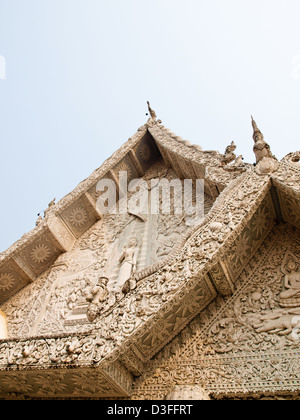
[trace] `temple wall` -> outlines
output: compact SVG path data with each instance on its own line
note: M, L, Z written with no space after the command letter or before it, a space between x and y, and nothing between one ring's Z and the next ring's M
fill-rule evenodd
M51 202L43 218L39 217L36 227L0 256L0 309L4 315L0 319L0 394L30 397L76 398L181 399L247 398L260 399L266 396L296 398L300 388L299 344L300 340L300 264L299 152L288 155L281 163L272 156L257 159L257 166L243 164L241 155L236 159L231 155L236 146L232 143L223 155L213 151L204 151L171 133L158 122L151 120L104 164L59 203ZM152 180L204 179L204 216L196 225L188 212L178 215L173 207L170 214L144 214L138 210L104 216L97 206L100 179L116 181L118 197L122 206L122 194L128 185L117 177L125 171L129 181L143 178L149 192L156 188ZM253 121L253 126L261 141L263 137ZM134 195L135 200L143 201L143 195ZM129 198L133 198L134 192L129 190ZM176 199L174 191L169 201Z
M286 224L275 227L248 264L244 268L237 281L238 288L232 297L226 298L219 297L191 322L187 328L168 345L151 361L145 374L136 381L133 399L163 399L170 395L176 394L176 389L186 387L192 396L191 389L195 388L195 398L198 399L199 389L213 398L236 397L240 395L258 398L262 395L291 395L298 392L300 383L300 363L299 359L300 339L299 329L300 313L300 231Z
M55 263L33 283L23 289L1 307L7 316L8 330L8 337L14 339L23 339L38 336L48 336L66 333L91 332L95 327L95 323L89 318L88 313L91 302L96 295L102 302L108 315L110 309L107 299L107 279L112 285L117 280L121 265L119 260L124 248L133 237L136 241L138 250L137 263L137 273L169 256L181 236L186 234L189 228L185 215L175 215L172 207L174 203L172 200L171 207L172 214L147 215L144 219L138 214L127 214L106 215L77 240L72 250L59 256ZM149 182L153 179L165 179L172 180L177 178L175 172L164 165L161 160L151 166L142 178ZM209 212L214 201L205 195L205 213ZM102 293L102 298L98 297Z

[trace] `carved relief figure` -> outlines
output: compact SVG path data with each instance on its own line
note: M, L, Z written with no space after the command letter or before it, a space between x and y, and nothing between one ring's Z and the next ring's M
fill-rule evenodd
M92 288L92 289L87 295L86 300L91 303L91 304L88 309L87 314L89 321L92 322L94 321L101 310L101 305L103 308L104 304L104 303L107 299L109 295L107 288L108 279L104 277L102 277L99 281L98 285Z
M272 308L272 311L269 311L263 314L259 314L258 317L259 322L254 324L255 330L259 333L267 332L271 334L278 334L279 336L286 335L286 336L292 333L296 325L295 320L299 319L300 311L300 272L297 272L297 264L291 255L287 254L281 268L281 271L286 274L284 278L284 286L285 290L278 295L278 302L281 308L277 309ZM290 309L280 309L282 308L292 308Z
M273 232L256 254L261 256L256 260L254 265L250 262L251 271L246 270L241 276L243 287L236 294L234 302L230 304L219 319L211 324L208 330L207 345L217 354L263 351L290 349L299 346L299 340L295 338L300 318L300 288L299 255L299 235L282 227Z
M236 160L236 154L233 152L235 151L237 147L233 141L230 146L227 147L224 155L222 161L221 160L222 165L226 165Z
M225 171L232 172L241 172L245 170L245 166L243 162L244 159L242 155L236 156L235 151L237 147L233 141L231 145L226 148L225 153L221 161L221 165Z
M89 295L87 296L87 300L91 302L96 305L100 304L106 300L108 296L107 286L108 280L107 278L103 277L101 277L97 286L96 286L91 290Z
M87 316L89 321L92 322L96 319L99 313L99 307L96 305L92 303L88 308L87 312Z
M122 291L126 284L136 272L137 260L139 251L138 242L137 238L133 237L129 240L128 248L125 244L122 255L120 257L119 261L121 264L118 277L113 283L111 282L108 283L108 289L110 293L118 293Z
M285 281L284 283L286 290L281 293L279 297L280 299L280 305L284 307L291 307L300 306L300 272L297 272L297 265L294 261L290 260L287 265L287 269L290 273L285 276Z
M296 321L300 314L300 308L294 310L286 311L280 310L272 312L266 315L260 317L261 324L256 325L255 328L258 333L267 332L280 335L287 335L291 334L297 323Z
M258 315L258 321L260 322L254 324L255 330L259 333L267 332L273 334L278 334L279 336L291 334L295 327L297 319L299 318L300 312L300 272L297 271L297 262L291 254L287 254L281 268L282 273L286 274L284 278L284 289L278 296L278 303L281 308L277 309L272 308L272 310ZM289 309L280 309L282 308L291 308Z

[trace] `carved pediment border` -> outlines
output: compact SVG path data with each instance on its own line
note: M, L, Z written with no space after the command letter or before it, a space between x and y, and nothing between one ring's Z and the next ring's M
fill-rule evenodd
M218 295L216 282L208 274L221 261L243 233L266 198L272 186L270 176L259 176L250 168L244 173L239 175L217 199L213 209L202 225L184 239L185 243L163 265L155 266L141 276L136 290L128 295L121 304L124 306L139 293L152 293L161 296L160 306L152 313L146 313L139 316L135 313L129 314L120 319L118 305L112 310L112 316L119 320L120 330L115 338L101 337L101 324L105 319L96 321L95 336L87 337L83 335L35 338L29 339L26 343L17 341L0 342L0 376L17 369L25 373L42 369L63 369L67 365L75 368L111 366L120 360L126 367L124 375L139 374L143 371L143 365L180 331ZM48 228L48 221L24 238L15 246L1 256L2 267L12 253L15 257L18 251L26 247L29 237L32 244L37 233L48 234L53 246L62 251L72 245L74 233L61 217L60 224L65 234L60 237L54 227ZM83 183L59 204L53 217L57 217L78 199L82 200L82 193L87 188L92 188L99 172ZM296 179L299 172L282 163L279 169L278 178L288 171L294 176L288 181L297 189ZM96 222L97 216L89 196L84 193L84 198L89 204ZM185 271L185 263L188 252L190 256L189 275ZM36 356L28 356L28 345L37 350ZM167 291L165 295L160 292L158 285L165 284ZM229 290L233 292L234 280L230 274ZM130 140L129 150L141 139ZM19 269L25 272L27 268L19 264ZM121 158L118 152L111 160ZM147 127L140 131L139 136L144 134ZM226 264L222 271L227 276ZM104 163L104 172L109 168ZM87 340L91 340L87 346Z
M0 305L18 292L21 288L34 281L53 264L61 253L71 250L76 240L101 218L96 206L97 196L96 186L99 179L108 178L114 180L119 188L118 181L118 170L127 170L129 175L128 182L132 178L142 176L155 160L162 156L168 165L167 149L172 150L181 166L186 169L180 174L193 179L198 177L204 178L206 166L220 165L220 157L218 153L212 154L207 154L195 146L191 147L174 135L170 136L170 131L166 129L158 122L150 121L140 128L137 133L132 137L116 152L85 180L78 185L75 189L52 208L46 218L41 220L35 229L26 234L6 251L0 254L0 292L1 292L1 277L5 283L5 293L0 293ZM206 174L207 193L215 199L218 195L219 191L210 179L210 175ZM19 273L9 282L9 274L5 269L7 262L13 260ZM220 185L220 192L232 179L236 176L228 176ZM36 249L37 256L41 254L43 258L32 261L31 257ZM150 274L148 272L143 272L140 277ZM36 243L37 248L31 247L31 243ZM152 272L158 267L154 265ZM210 189L209 185L213 185Z
M140 316L127 314L119 322L119 331L115 341L104 338L101 347L102 357L97 361L98 365L103 359L116 360L130 348L137 349L134 353L141 356L143 363L154 355L169 340L187 325L187 323L215 298L218 293L206 274L231 247L235 240L243 231L264 200L270 188L269 177L259 177L253 172L243 175L235 184L229 194L223 194L216 206L218 210L213 213L214 217L204 226L194 233L178 255L174 256L168 265L140 283L135 291L126 296L122 304L123 308L137 293L144 293L148 290L161 296L161 305L154 313ZM21 359L25 366L28 362L21 352L13 350L19 346L19 342L2 343L1 354L1 361L2 369L11 364L15 365L21 353ZM166 272L172 275L169 281L177 284L177 288L170 290L165 297L157 290L159 277L163 281ZM191 255L190 278L185 277L184 263L188 248L190 248ZM118 305L114 309L112 315L119 318ZM161 328L163 323L168 333L167 337L163 334ZM132 332L128 334L128 325L129 319L132 324ZM6 352L6 346L12 346L12 352ZM56 365L60 363L61 357L58 357L56 362L50 363ZM101 330L101 322L106 322L100 318L97 322ZM69 339L57 338L59 344L55 347L60 348L59 341ZM36 366L41 365L41 359L37 359ZM194 296L194 301L188 297ZM243 195L239 194L242 189ZM241 206L242 201L245 205Z
M280 180L276 179L273 181L277 190L282 216L285 221L298 228L300 228L300 189L294 187L296 186L287 185Z
M281 225L274 227L238 280L238 287L233 296L228 299L219 298L205 310L171 343L155 358L149 363L145 372L137 381L133 390L133 399L153 399L167 395L173 387L194 384L202 387L213 397L222 398L226 396L254 395L258 398L263 395L290 395L299 393L300 379L299 341L285 335L268 334L256 332L252 325L245 326L245 306L239 309L238 302L247 304L245 296L250 296L255 284L258 290L267 290L271 283L276 294L281 290L281 282L287 260L292 256L298 261L300 243L298 234L291 226ZM261 300L261 309L266 312L265 301Z
M215 398L219 396L254 395L260 396L266 394L286 393L291 394L299 392L300 384L300 378L299 374L300 370L299 353L295 352L269 353L261 355L251 355L247 354L243 355L224 357L220 357L206 356L202 358L186 360L176 363L171 363L166 366L157 366L154 376L150 379L146 380L144 385L139 382L134 386L132 397L133 399L144 400L151 400L159 398L164 399L172 390L176 386L191 384L202 386L210 396Z

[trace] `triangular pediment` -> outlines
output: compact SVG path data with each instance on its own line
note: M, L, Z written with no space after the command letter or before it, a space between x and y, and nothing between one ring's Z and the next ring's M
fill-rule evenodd
M24 390L28 376L25 371L28 365L33 372L39 369L57 369L53 377L67 385L66 395L77 396L76 373L63 373L65 365L72 366L82 379L94 368L100 384L86 393L113 397L130 395L133 375L138 376L143 373L146 364L196 317L220 298L227 299L237 291L239 276L277 223L289 222L298 227L299 211L299 169L296 163L284 160L273 174L260 174L250 165L229 168L222 163L224 156L216 152L206 152L177 137L158 122L150 120L116 153L71 193L46 211L46 216L35 229L1 255L0 270L1 307L7 316L11 340L0 342L0 370L21 368ZM207 208L201 223L185 228L184 218L179 222L174 215L165 219L145 218L138 214L106 215L99 213L97 183L103 179L111 179L117 186L118 197L122 196L119 172L127 172L129 182L136 178L150 181L154 178L205 179L205 193ZM128 238L138 237L139 249L135 273L127 290L112 297L107 287L109 281L114 281L120 274L120 256ZM5 380L9 382L16 373L9 373ZM44 393L53 396L53 392L46 389ZM40 379L33 379L37 385Z
M0 255L0 305L28 284L35 281L43 273L51 267L61 253L71 250L77 240L102 217L97 208L96 204L98 196L97 191L97 183L102 179L110 179L116 183L119 195L119 171L126 171L128 175L128 183L133 179L142 177L155 161L162 159L167 168L171 168L180 179L205 179L205 193L213 202L229 182L240 173L228 173L218 168L222 156L216 152L203 152L199 146L194 146L184 141L158 123L150 121L144 126L131 138L108 160L70 193L55 205L51 204L45 213L46 217L37 221L38 226Z

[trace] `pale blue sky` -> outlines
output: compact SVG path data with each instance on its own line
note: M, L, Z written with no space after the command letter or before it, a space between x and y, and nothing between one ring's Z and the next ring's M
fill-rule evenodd
M0 54L6 61L6 80L0 80L1 195L0 228L0 251L4 250L35 226L36 216L55 196L58 200L72 190L130 137L146 120L146 101L149 100L164 124L182 137L207 149L215 149L223 152L233 139L247 161L254 162L250 114L254 115L274 153L280 159L291 151L299 150L300 128L300 4L299 0L50 0L0 0Z

